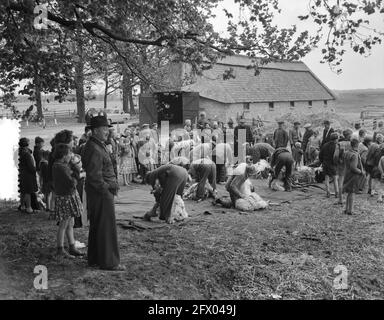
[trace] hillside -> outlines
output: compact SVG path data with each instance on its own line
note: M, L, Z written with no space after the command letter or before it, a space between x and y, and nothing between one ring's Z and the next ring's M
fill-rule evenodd
M333 90L337 97L336 108L337 113L356 113L360 114L361 110L364 106L371 105L380 105L384 106L384 89L360 89L356 90Z

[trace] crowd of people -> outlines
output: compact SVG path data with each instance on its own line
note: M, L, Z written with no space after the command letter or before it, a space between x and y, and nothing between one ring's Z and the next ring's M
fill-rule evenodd
M383 193L381 185L384 178L384 127L382 121L372 137L367 135L367 131L356 126L354 130L333 130L330 121L324 121L323 132L305 123L303 131L299 121L294 122L293 127L287 130L283 121L278 121L278 127L271 136L262 134L259 128L253 128L246 124L246 119L240 118L236 126L231 118L226 124L208 119L202 112L194 125L191 120L186 120L183 128L173 130L164 141L157 124L137 126L128 126L120 135L105 117L99 115L91 118L80 138L74 136L71 131L61 130L50 142L50 151L45 147L45 140L36 136L33 152L29 148L29 139L21 138L19 142L19 172L20 210L30 214L36 211L42 202L57 222L57 256L71 258L84 255L75 245L74 228L81 227L85 219L89 219L88 264L109 270L125 270L120 261L115 218L114 199L120 188L119 179L124 186L133 183L150 184L156 201L153 209L144 214L144 219L149 220L160 212L159 218L170 223L175 196L182 196L186 187L194 182L196 186L192 199L198 201L211 198L227 207L236 207L238 199L250 199L253 189L248 179L257 175L255 164L262 160L269 163L270 187L274 180L283 180L285 191L292 191L292 172L302 166L321 167L324 175L327 197L331 197L330 184L333 180L335 197L343 204L343 193L347 193L345 214L352 214L354 194L363 192L367 185L369 194L373 195L376 189L379 195L378 201L382 202ZM230 198L229 202L221 201L217 192L217 184L224 184ZM68 251L64 246L66 236L68 243ZM43 194L43 201L37 197L39 193Z

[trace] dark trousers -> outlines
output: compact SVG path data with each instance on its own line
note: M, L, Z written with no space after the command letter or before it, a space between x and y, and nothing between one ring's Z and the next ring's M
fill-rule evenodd
M159 219L166 220L170 217L174 198L176 194L182 196L187 180L188 176L186 173L183 175L171 171L168 177L163 189L161 193L160 202L160 215Z
M216 182L225 182L226 180L226 168L225 164L216 164L216 171L217 175Z
M204 164L202 168L201 172L198 173L198 177L197 178L198 184L196 193L196 197L199 199L203 199L205 194L205 187L207 180L211 185L213 189L216 189L216 165L214 164Z
M274 178L277 179L283 167L285 167L285 175L284 182L286 187L290 185L290 178L292 174L292 168L294 163L294 159L293 159L291 154L287 152L286 152L279 154L277 159L276 162L277 162L275 167L274 174Z
M120 257L118 244L116 223L115 216L114 196L110 193L103 195L92 190L87 190L87 208L89 219L88 257L88 264L98 266L103 269L107 269L115 267L120 264Z

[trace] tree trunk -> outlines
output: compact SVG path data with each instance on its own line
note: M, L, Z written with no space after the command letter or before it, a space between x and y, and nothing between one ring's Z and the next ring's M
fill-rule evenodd
M43 117L42 102L41 94L40 81L38 73L36 72L34 81L35 87L35 97L37 112L39 120L40 119Z
M78 122L80 123L85 123L85 108L84 85L84 69L83 52L83 48L81 39L79 34L76 39L76 43L75 64L75 77L76 99L77 106Z
M105 85L104 96L104 109L107 109L107 104L108 88L109 84L108 79L108 70L106 70L104 76Z
M133 99L133 94L132 92L133 88L131 85L129 88L129 98L130 110L130 114L136 114L135 107Z
M123 110L125 113L129 113L129 96L130 86L129 84L130 80L130 76L126 66L125 67L125 62L122 62L122 69L123 73L122 82L123 102Z

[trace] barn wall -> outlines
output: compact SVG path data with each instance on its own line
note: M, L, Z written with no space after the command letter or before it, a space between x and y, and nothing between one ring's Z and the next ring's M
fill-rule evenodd
M291 107L289 102L275 102L273 111L269 109L269 103L251 103L248 111L244 110L243 103L231 104L226 104L216 101L200 97L200 111L204 111L207 113L207 117L213 119L215 118L220 121L226 122L230 118L236 120L237 116L244 114L247 119L256 118L259 116L264 120L274 120L282 116L287 113L301 113L305 114L318 113L324 111L330 110L335 107L335 101L328 101L326 106L324 105L324 101L312 101L312 106L309 106L308 101L303 101L295 102L295 106Z

